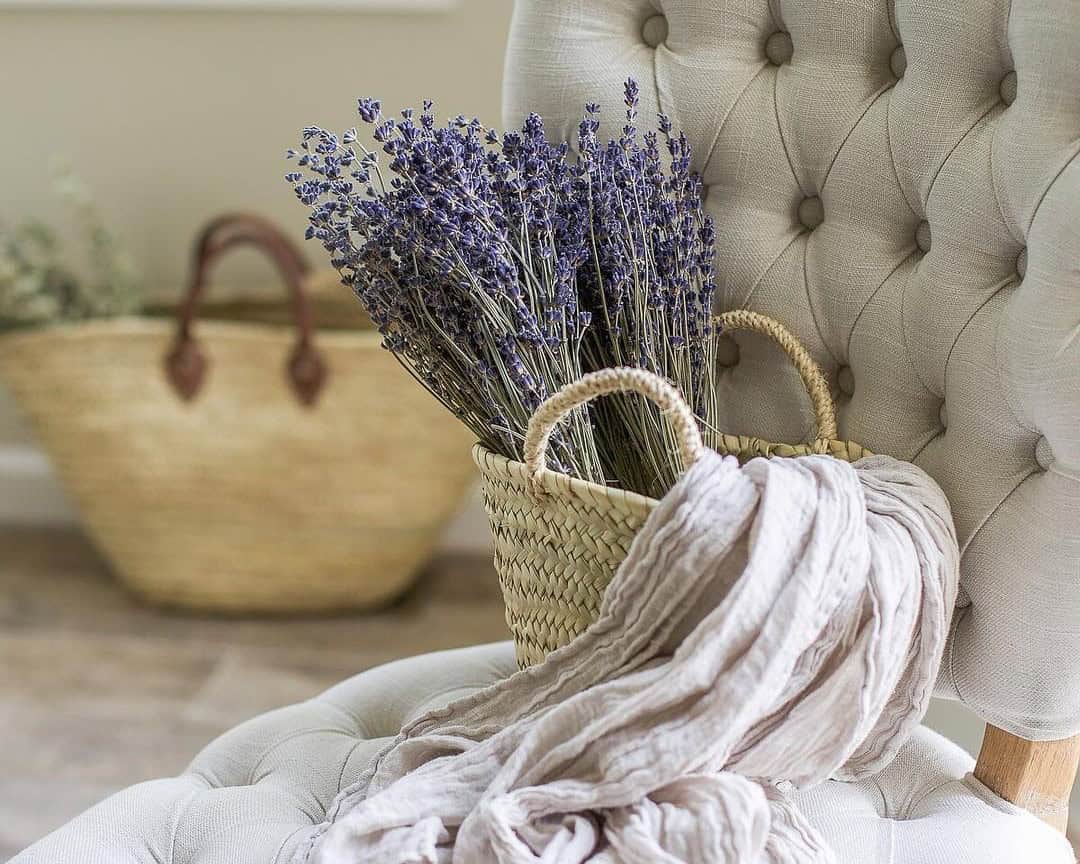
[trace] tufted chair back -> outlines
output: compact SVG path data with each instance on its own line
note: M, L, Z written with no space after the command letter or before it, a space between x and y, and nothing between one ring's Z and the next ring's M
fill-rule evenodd
M839 406L840 436L918 464L936 478L950 499L963 552L962 593L938 691L963 701L992 725L977 771L996 790L1056 821L1075 770L1076 744L1034 745L1080 732L1080 157L1080 10L1072 0L725 0L517 0L506 67L505 122L510 126L535 109L553 134L573 140L585 101L601 102L609 134L621 124L621 82L632 75L642 87L642 121L662 109L689 138L717 227L719 306L760 310L790 325L831 377ZM792 442L810 438L812 417L797 378L777 349L758 337L739 335L725 345L720 370L724 430ZM1035 780L1053 759L1066 764L1055 781Z

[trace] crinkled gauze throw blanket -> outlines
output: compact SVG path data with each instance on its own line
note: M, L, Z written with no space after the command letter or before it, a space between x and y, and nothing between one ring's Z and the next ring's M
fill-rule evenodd
M924 714L940 662L957 587L959 556L947 501L935 483L917 467L886 457L868 457L853 466L827 457L753 460L743 467L710 451L691 468L651 514L609 587L597 623L546 661L410 723L352 787L345 790L295 859L312 864L358 864L372 862L638 862L801 863L832 861L831 852L788 797L791 788L868 775L887 764Z

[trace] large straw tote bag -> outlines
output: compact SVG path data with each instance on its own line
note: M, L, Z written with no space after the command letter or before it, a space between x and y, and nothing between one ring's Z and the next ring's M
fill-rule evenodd
M570 642L596 619L606 587L657 501L632 492L606 487L545 469L547 441L555 425L575 408L600 395L629 391L640 393L655 402L674 425L684 466L690 464L703 446L694 415L677 390L660 377L640 369L611 369L589 374L567 386L542 404L530 421L524 448L525 462L511 461L476 444L472 453L483 479L483 496L495 543L495 563L504 597L507 621L514 637L518 662L522 668L542 661L553 650ZM744 460L759 456L788 457L822 452L852 462L869 453L860 444L836 439L835 408L823 373L796 338L778 322L757 313L740 310L718 316L724 330L754 330L776 341L795 365L814 406L816 433L814 442L782 445L747 436L721 435L716 449Z
M93 539L123 581L148 600L163 604L226 611L334 610L375 605L401 594L426 560L471 477L466 431L381 348L378 332L314 330L305 281L307 266L296 247L271 225L254 216L230 216L211 223L197 242L191 287L176 319L124 318L22 332L0 337L0 374L23 407ZM273 258L289 289L295 328L234 321L207 321L194 324L210 266L225 252L239 245L253 245Z

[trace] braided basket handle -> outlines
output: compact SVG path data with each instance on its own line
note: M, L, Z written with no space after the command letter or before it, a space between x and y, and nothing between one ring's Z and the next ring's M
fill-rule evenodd
M767 316L747 310L733 310L715 316L714 320L724 331L747 330L766 335L780 346L790 359L798 372L812 403L815 417L815 436L817 444L837 437L837 424L834 405L827 381L820 367L797 338L779 322Z
M657 405L672 424L677 435L680 455L684 469L689 467L699 459L705 448L693 411L676 388L660 376L643 369L624 367L616 367L585 374L580 379L565 385L543 402L530 418L524 445L524 460L535 491L539 492L541 479L546 469L546 456L551 434L558 423L567 417L571 411L599 396L622 392L637 392Z

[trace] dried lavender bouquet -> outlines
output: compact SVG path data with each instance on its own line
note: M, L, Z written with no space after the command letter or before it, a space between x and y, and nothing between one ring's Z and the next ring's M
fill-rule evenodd
M406 108L399 119L384 116L377 100L359 99L360 118L371 126L375 148L364 147L355 128L338 135L317 127L305 128L299 150L289 152L299 166L285 177L311 212L307 236L323 243L345 284L353 288L401 363L492 450L519 460L528 419L543 399L588 370L617 365L643 366L668 378L684 393L703 422L716 413L712 374L717 332L711 322L715 230L703 210L700 179L690 171L690 148L664 115L658 115L659 133L637 131L638 88L632 80L625 84L626 121L618 140L600 142L597 104L586 105L575 157L565 144L548 141L540 116L530 114L521 130L500 134L462 116L438 126L428 101L419 114ZM670 431L657 410L636 396L618 396L578 410L552 439L552 467L592 481L661 496L678 475L679 467ZM375 149L388 156L384 172Z

